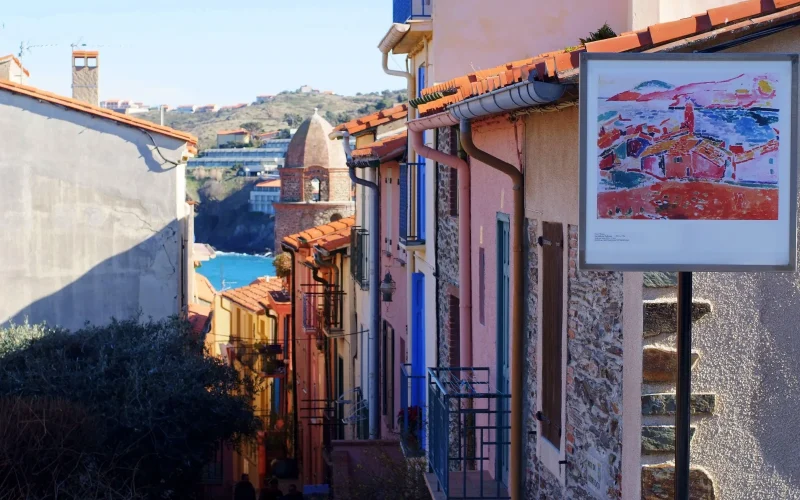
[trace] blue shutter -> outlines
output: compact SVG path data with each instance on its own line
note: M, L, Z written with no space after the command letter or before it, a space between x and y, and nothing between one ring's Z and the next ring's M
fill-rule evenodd
M420 241L424 241L426 236L426 199L425 195L426 191L426 171L425 173L426 162L425 158L418 156L417 161L417 209L416 213L417 217L417 226L416 236ZM422 89L426 87L426 67L424 62L418 69L418 78L417 82L418 86L417 90L418 92L417 97L421 96ZM426 142L426 135L423 131L423 142Z
M424 273L412 273L412 375L417 376L425 376L425 332ZM412 383L412 405L420 405L424 398L424 379L415 379Z

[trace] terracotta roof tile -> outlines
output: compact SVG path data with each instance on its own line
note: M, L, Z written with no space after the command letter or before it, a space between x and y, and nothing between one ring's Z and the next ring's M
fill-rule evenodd
M167 127L158 125L143 119L139 119L81 101L45 91L30 86L18 84L0 79L0 90L4 90L44 101L118 122L137 128L146 130L184 141L192 145L197 145L197 138L190 134Z
M237 135L248 134L250 133L246 130L242 129L237 129L239 130L222 130L217 132L217 135Z
M191 326L192 332L197 335L199 335L203 333L209 321L211 312L211 308L208 306L200 304L188 304L188 310L187 319Z
M359 160L363 161L376 160L380 162L384 162L398 159L405 154L407 147L407 131L390 136L353 151L352 156L354 160Z
M281 180L279 179L274 179L270 180L257 183L255 187L280 187L281 185Z
M347 217L337 221L315 227L283 238L283 242L295 248L305 247L306 248L312 246L317 239L338 231L347 230L355 224L355 217Z
M250 285L222 292L222 296L255 313L261 313L268 304L269 296L271 292L279 291L283 289L283 282L280 278L260 278L253 281Z
M513 61L496 67L478 71L423 89L420 93L424 96L451 89L458 90L455 94L419 104L417 108L421 117L443 111L450 105L507 86L527 80L534 70L536 80L558 79L574 81L579 66L580 52L601 52L654 51L675 49L674 45L680 40L695 37L734 23L740 23L725 28L727 32L715 37L720 43L737 37L757 22L762 21L771 23L786 17L800 17L800 0L746 0L741 2L709 10L684 19L651 25L646 29L624 33L612 38L590 42L586 46L571 52L557 51L540 54L535 58Z
M404 103L393 107L385 109L372 114L357 118L348 122L341 124L333 129L337 132L345 130L351 134L355 134L383 124L400 120L405 120L408 115L408 105Z
M96 51L87 51L83 50L85 51L73 51L73 57L98 57L100 52Z

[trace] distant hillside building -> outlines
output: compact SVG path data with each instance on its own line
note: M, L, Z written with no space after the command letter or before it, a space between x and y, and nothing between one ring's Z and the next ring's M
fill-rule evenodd
M201 106L200 106L196 108L195 112L198 113L208 113L215 112L219 110L219 106L215 104L209 104Z
M124 114L141 114L150 111L150 108L141 102L132 102L128 100L111 99L100 102L100 107Z
M72 51L72 93L74 99L87 103L94 106L99 106L99 53L96 51Z
M284 163L285 152L285 148L229 148L204 150L200 156L188 159L187 169L202 168L240 168L245 174L250 176L271 174L276 172Z
M329 135L334 128L316 112L312 116L301 124L291 141L287 152L285 168L279 169L281 181L281 195L280 202L274 204L276 220L275 227L276 249L280 248L280 243L284 237L303 230L353 215L355 206L352 197L352 185L342 145L337 141L330 140Z
M250 134L247 130L241 129L235 130L225 130L217 132L217 146L220 147L232 145L245 145L250 143Z
M239 104L224 106L218 109L221 111L230 111L247 107L248 105L244 103L239 103Z
M256 96L256 102L257 104L261 104L269 102L273 100L275 96L273 95L259 95L261 96Z
M27 69L24 68L18 58L12 55L7 55L0 58L0 79L12 81L12 82L22 84L27 84L30 74Z
M280 189L281 183L280 179L273 179L267 181L259 182L250 193L250 210L267 214L274 214L274 209L273 204L280 201Z
M195 105L190 104L188 105L178 105L175 109L174 111L176 112L189 114L194 113L196 109Z

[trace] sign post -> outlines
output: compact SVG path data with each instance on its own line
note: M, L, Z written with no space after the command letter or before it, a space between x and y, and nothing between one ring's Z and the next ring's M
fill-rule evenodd
M675 446L675 499L689 499L693 271L795 271L796 262L798 55L781 54L627 54L582 53L580 65L581 161L579 267L586 270L678 272Z

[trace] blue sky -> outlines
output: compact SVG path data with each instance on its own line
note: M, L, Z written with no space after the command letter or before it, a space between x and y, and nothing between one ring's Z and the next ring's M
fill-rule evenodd
M9 2L0 9L0 56L10 53L19 54L21 41L31 48L23 53L22 62L31 73L30 85L65 95L71 95L70 44L81 41L87 50L100 50L100 98L131 99L149 104L216 103L221 105L253 101L256 95L273 94L305 84L342 94L403 88L406 81L382 73L377 45L391 24L391 2L387 0L341 0L337 2L318 0L271 0L228 2L204 0L38 0L34 2ZM390 67L400 69L403 59L396 57L390 59Z

